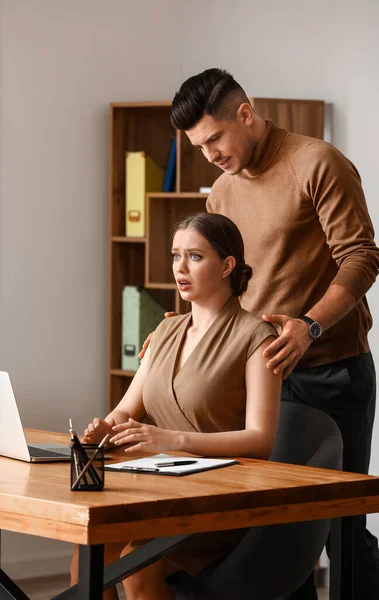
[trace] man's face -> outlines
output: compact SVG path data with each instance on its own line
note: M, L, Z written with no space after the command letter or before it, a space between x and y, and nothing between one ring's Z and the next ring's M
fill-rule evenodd
M209 115L205 115L192 129L185 131L192 145L200 150L209 162L219 167L230 175L234 175L242 171L250 162L255 145L252 140L246 120L237 112L235 120L217 120L213 117Z

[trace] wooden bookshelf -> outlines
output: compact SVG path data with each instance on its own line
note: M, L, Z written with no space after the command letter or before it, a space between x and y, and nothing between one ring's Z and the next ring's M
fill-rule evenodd
M201 186L211 187L215 180L221 173L220 169L208 163L199 151L192 147L185 133L173 129L170 122L171 102L142 102L134 103L122 102L110 104L109 224L108 333L108 411L115 406L127 389L133 377L133 372L121 370L122 300L122 290L125 285L144 286L154 298L168 311L184 312L186 308L178 293L172 276L170 247L173 224L179 219L195 212L205 210L206 195L198 193ZM130 238L125 235L125 186L126 182L125 163L125 152L144 151L164 170L166 165L172 138L176 135L177 141L176 178L175 193L151 193L146 195L146 235L142 238ZM277 125L295 132L322 138L324 123L324 101L252 98L252 104L262 117L273 119Z

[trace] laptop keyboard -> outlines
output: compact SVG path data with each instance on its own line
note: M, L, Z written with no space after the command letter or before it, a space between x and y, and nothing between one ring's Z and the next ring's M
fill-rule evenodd
M67 457L67 455L63 453L53 451L45 449L43 449L31 446L28 446L30 454L30 456L34 458L53 457Z

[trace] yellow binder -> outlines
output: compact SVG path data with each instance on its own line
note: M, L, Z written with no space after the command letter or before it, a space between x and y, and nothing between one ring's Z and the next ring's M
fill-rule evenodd
M145 152L128 152L126 155L126 237L145 237L145 195L149 192L158 192L162 190L163 172Z

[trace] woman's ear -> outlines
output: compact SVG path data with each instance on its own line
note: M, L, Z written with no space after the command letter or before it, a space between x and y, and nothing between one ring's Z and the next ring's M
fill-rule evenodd
M234 268L236 264L236 259L232 256L228 256L224 261L224 265L223 269L222 278L226 278L230 275Z

